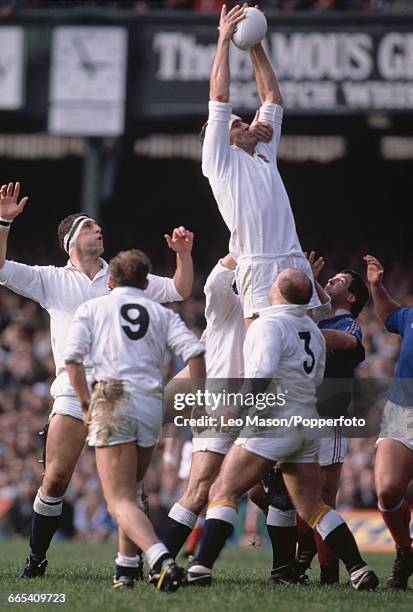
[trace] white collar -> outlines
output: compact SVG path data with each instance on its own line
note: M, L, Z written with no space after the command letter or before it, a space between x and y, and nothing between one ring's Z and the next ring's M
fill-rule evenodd
M272 314L285 313L291 314L297 316L305 316L307 313L308 305L287 304L277 304L259 310L258 312L259 316L267 316Z
M121 294L131 294L139 296L143 296L144 294L144 290L142 289L129 286L117 286L119 287L115 287L112 291L112 293L115 292Z
M343 308L338 308L333 316L348 315L353 316L349 310Z

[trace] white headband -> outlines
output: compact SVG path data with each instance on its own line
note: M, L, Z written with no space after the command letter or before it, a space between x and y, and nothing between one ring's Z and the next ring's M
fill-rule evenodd
M230 119L228 124L229 126L229 130L231 129L233 122L237 121L238 120L242 121L241 117L237 116L238 115L231 114Z
M70 256L70 252L74 246L77 239L80 231L85 222L92 220L89 216L84 215L76 218L73 223L68 232L64 235L63 242L64 249Z

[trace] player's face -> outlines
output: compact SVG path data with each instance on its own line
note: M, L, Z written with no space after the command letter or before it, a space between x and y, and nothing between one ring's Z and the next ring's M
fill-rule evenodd
M93 255L100 256L103 252L103 242L102 231L99 225L92 219L83 224L76 242L76 247L81 251Z
M346 298L349 293L348 289L352 282L352 278L350 274L344 273L339 273L330 279L324 288L327 294L332 298L336 298L341 297Z
M250 130L250 126L246 123L239 119L234 121L231 126L230 133L230 142L243 149L250 149L251 147L255 147L258 141L256 137Z

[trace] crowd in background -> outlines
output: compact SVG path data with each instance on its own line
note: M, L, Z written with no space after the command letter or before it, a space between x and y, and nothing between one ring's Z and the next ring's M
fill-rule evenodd
M28 8L37 8L53 10L59 9L82 10L90 11L103 9L114 11L122 9L127 9L142 13L152 10L193 10L203 12L218 12L225 0L93 0L0 0L0 9L4 12ZM260 8L268 13L280 11L316 11L320 12L332 10L343 11L400 10L411 8L411 0L259 0ZM236 4L231 0L226 0L227 5Z
M49 335L49 316L37 304L14 294L4 288L0 289L0 534L4 536L15 534L28 535L33 498L41 480L42 468L42 442L38 433L44 428L52 404L48 389L55 375ZM85 448L65 498L64 512L60 534L79 538L104 539L114 534L114 527L107 513L96 474L93 451ZM338 504L342 508L374 508L376 504L373 473L374 453L374 439L351 439L349 452L344 465ZM357 369L360 378L379 378L389 384L399 352L399 338L386 332L373 313L372 305L367 305L360 317L366 351L366 361ZM170 506L179 494L179 488L172 491L170 480L166 483L162 460L162 441L154 457L146 482L152 518L160 530ZM197 275L192 297L175 307L199 337L205 325L203 286L205 275ZM385 275L386 287L405 305L413 304L413 278L405 271L395 267ZM171 376L180 366L170 362L165 369L165 375ZM335 271L326 269L325 279Z

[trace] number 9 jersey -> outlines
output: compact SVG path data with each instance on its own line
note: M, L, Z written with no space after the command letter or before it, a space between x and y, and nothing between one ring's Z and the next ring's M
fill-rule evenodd
M122 380L126 392L148 394L162 396L162 368L166 350L169 349L185 362L205 351L205 347L187 327L177 314L146 297L143 290L136 288L123 286L114 288L110 295L93 299L86 302L77 309L68 334L65 350L65 361L72 361L82 363L87 355L93 365L96 381Z

